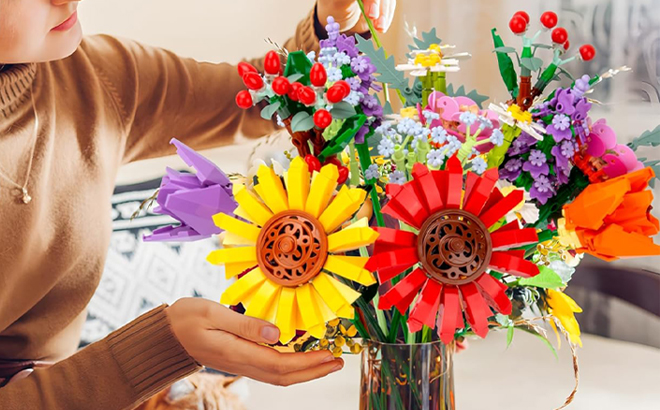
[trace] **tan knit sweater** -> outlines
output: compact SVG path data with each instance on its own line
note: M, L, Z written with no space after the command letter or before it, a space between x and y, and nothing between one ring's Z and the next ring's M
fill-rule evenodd
M38 409L128 410L173 382L200 369L173 335L163 307L153 310L100 341L75 354L88 303L99 283L111 234L110 200L118 167L135 160L174 154L168 142L174 136L195 149L230 144L237 131L249 136L261 136L272 130L272 124L261 119L258 109L243 111L235 107L234 98L243 85L233 66L226 64L207 64L181 58L169 52L106 36L88 37L71 57L55 62L14 66L0 73L0 170L22 185L30 153L34 115L30 96L33 92L40 123L29 187L32 202L27 205L19 202L16 189L0 178L0 359L42 360L58 362L54 367L36 371L29 377L0 389L0 410ZM295 36L283 45L290 50L317 48L313 12L297 28Z

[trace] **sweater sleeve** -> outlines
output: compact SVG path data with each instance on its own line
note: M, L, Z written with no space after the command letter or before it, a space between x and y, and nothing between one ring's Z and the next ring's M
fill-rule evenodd
M248 137L259 137L274 131L274 122L261 119L259 106L245 111L235 105L235 95L245 87L234 65L206 63L180 57L169 51L107 36L93 36L86 39L81 49L88 55L113 99L125 132L125 151L123 155L123 163L174 153L168 142L174 136L195 149L203 149L232 143L235 135L240 133ZM297 27L296 34L284 44L285 49L310 51L318 48L318 38L315 31L315 9ZM263 65L263 58L248 61L260 69Z
M81 409L116 410L132 409L151 396L178 380L197 371L201 368L187 353L173 333L163 305L147 313L98 342L90 345L73 356L49 368L36 370L28 377L0 389L0 407L4 410L60 409L73 410Z

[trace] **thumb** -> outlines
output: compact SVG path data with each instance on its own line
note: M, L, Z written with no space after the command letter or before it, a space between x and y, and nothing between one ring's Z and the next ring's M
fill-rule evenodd
M216 329L231 333L243 339L258 343L262 343L273 344L279 342L280 331L277 327L263 320L243 315L233 311L217 303L213 303L209 313L209 319L211 323Z

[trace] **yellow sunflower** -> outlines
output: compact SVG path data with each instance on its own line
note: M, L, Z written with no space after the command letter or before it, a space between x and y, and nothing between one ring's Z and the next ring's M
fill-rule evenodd
M251 268L224 292L220 302L230 305L241 303L245 306L247 315L263 319L275 324L281 331L280 342L286 344L295 336L297 330L305 331L320 339L325 335L326 323L337 318L354 319L353 304L360 294L334 277L333 274L363 285L376 284L374 276L364 268L369 258L337 255L373 243L379 235L369 227L366 219L359 220L342 229L342 225L356 213L366 198L366 192L361 189L342 186L337 193L338 167L329 163L311 177L306 161L298 157L293 160L285 178L287 188L273 170L265 165L260 167L257 173L256 195L244 186L235 187L235 198L239 205L234 214L249 222L221 213L214 216L215 225L226 231L222 249L214 251L206 259L216 265L224 264L227 277L231 278Z

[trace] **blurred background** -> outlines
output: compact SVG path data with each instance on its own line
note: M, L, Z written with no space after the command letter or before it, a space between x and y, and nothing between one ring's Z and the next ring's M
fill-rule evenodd
M574 53L582 43L592 43L598 51L597 59L588 63L576 62L566 67L574 75L603 73L609 69L627 65L634 69L600 85L591 97L601 102L592 112L592 119L606 117L621 141L628 141L660 124L660 0L506 0L445 1L441 0L399 0L397 15L388 33L382 37L385 48L401 61L411 40L408 31L414 27L420 33L435 27L443 41L473 54L473 59L463 63L461 73L449 75L449 82L489 95L492 102L504 101L508 96L499 75L490 35L490 29L497 26L507 45L518 47L520 40L511 34L507 25L512 14L522 7L536 20L544 10L558 12L560 25L568 29ZM150 243L146 248L139 240L141 235L168 220L150 214L129 224L130 216L142 200L152 194L166 165L181 169L185 164L173 157L127 165L119 174L117 195L113 199L114 234L103 281L91 304L85 338L89 343L153 306L188 294L217 299L227 284L216 268L207 266L204 255L217 244L211 241L177 246ZM87 34L106 33L169 49L183 56L211 62L238 62L243 58L260 56L270 49L266 37L282 44L294 32L296 25L314 6L314 0L271 1L267 0L190 0L183 2L156 0L112 0L80 3L80 18ZM660 348L660 258L648 258L606 265L589 258L580 266L568 291L585 310L578 318L585 332L616 340ZM598 397L579 396L574 409L660 409L660 396L625 374L635 372L621 363L650 365L657 370L642 378L656 385L660 380L660 355L626 344L602 345L599 338L597 348L589 349L588 339L583 350L591 362L584 366L585 390L600 394L602 405L596 405ZM268 158L281 150L287 139L270 137L258 140L241 140L235 145L206 152L225 172L247 172L255 159ZM494 364L490 370L478 364L492 359L476 346L459 359L463 373L457 367L457 379L471 377L498 376L502 363ZM559 366L539 343L533 344L528 354L550 356L545 374L536 377L557 377L558 389L570 391L572 380L565 348ZM514 348L506 365L513 371L523 364L514 363L526 353L526 345ZM635 394L644 404L631 405L626 397L612 397L613 391L626 389ZM643 156L660 158L660 147L641 152ZM604 376L609 370L618 381L610 386ZM290 394L262 387L264 394ZM551 407L519 407L509 402L510 409L547 408ZM560 401L555 390L553 395L540 400ZM252 398L252 408L261 408L257 399ZM485 341L484 348L493 349L492 341ZM350 390L354 382L341 385Z

